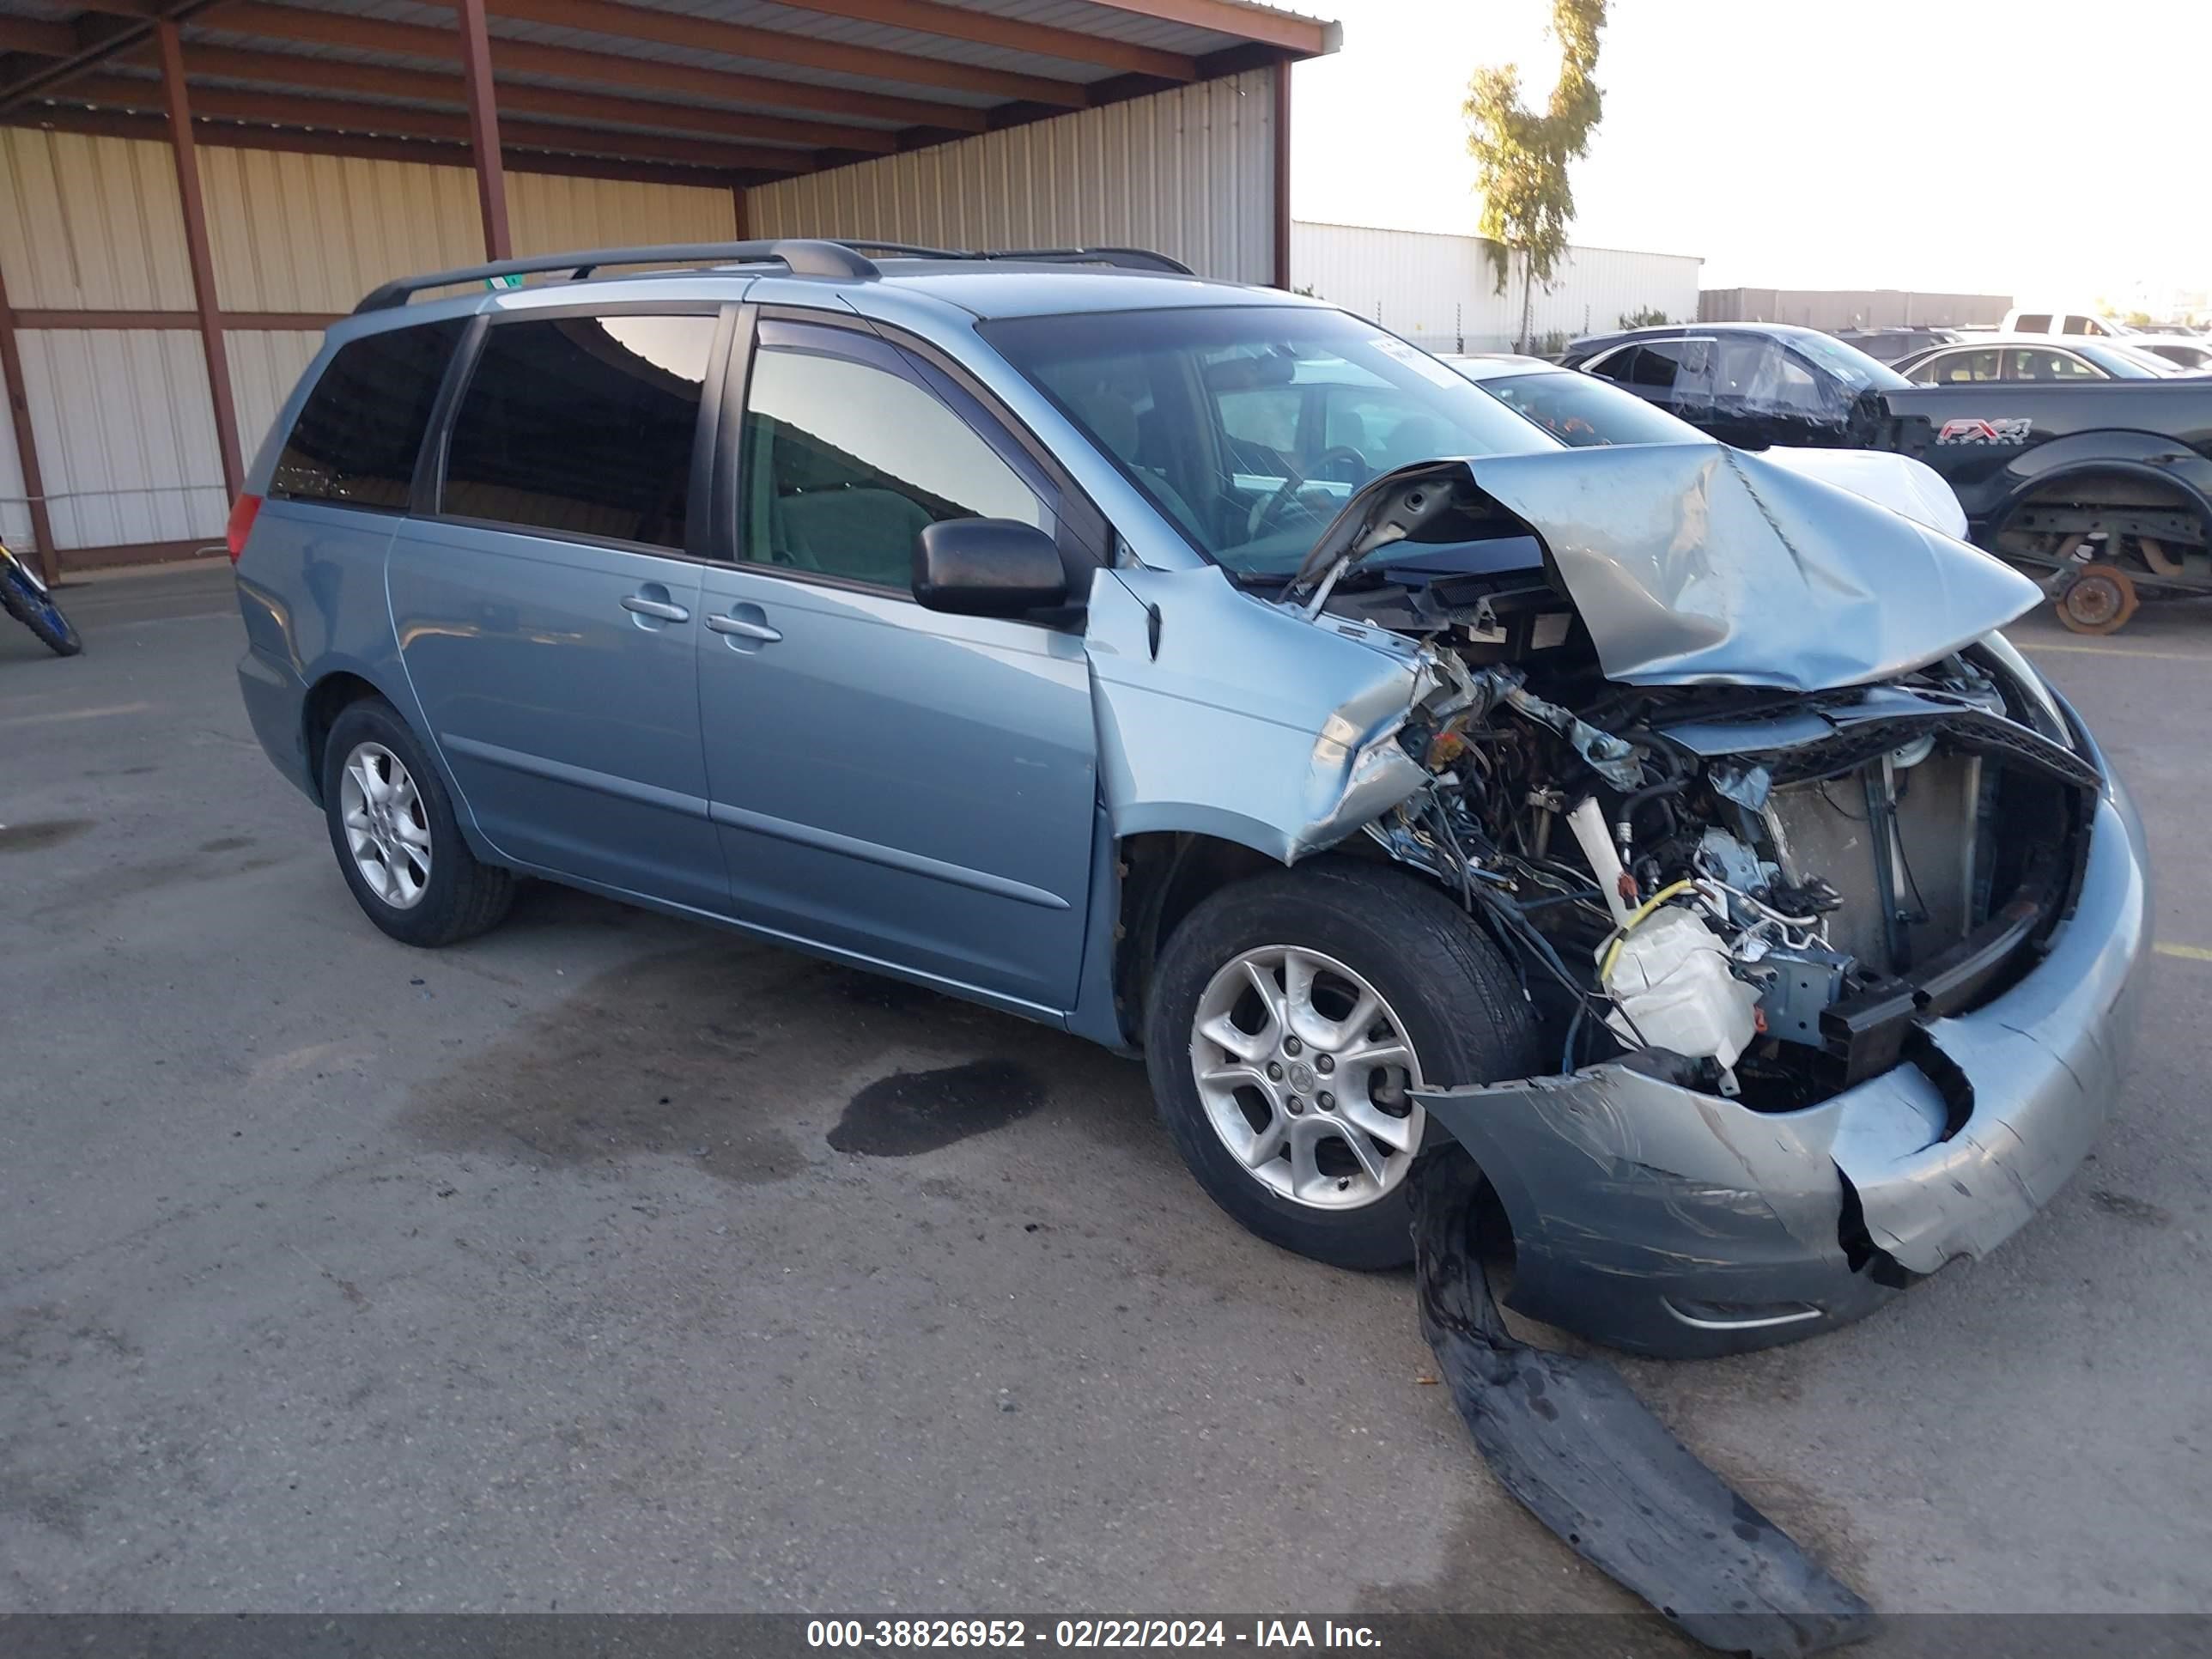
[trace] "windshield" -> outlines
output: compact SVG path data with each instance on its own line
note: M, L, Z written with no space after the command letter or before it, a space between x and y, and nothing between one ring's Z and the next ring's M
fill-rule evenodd
M2171 376L2178 371L2173 364L2149 352L2132 346L2112 345L2076 340L2069 342L2070 347L2117 378L2128 379L2162 378Z
M1000 319L981 331L1013 366L1048 396L1200 552L1238 574L1288 577L1356 489L1377 474L1415 461L1550 449L1550 441L1433 357L1358 319L1328 308L1240 306Z
M1473 383L1560 441L1575 447L1629 444L1711 442L1707 434L1631 392L1576 371L1538 371L1524 374L1483 379Z
M1900 389L1908 384L1902 376L1875 359L1832 336L1812 329L1778 328L1775 333L1790 347L1844 382L1853 392Z

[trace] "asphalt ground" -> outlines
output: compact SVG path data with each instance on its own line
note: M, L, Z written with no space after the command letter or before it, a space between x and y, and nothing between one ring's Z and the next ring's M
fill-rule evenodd
M231 671L242 643L225 568L204 567L65 589L87 654L54 660L20 629L0 633L0 1610L806 1610L817 1613L1627 1610L1633 1605L1493 1486L1431 1374L1405 1277L1342 1274L1271 1250L1220 1216L1186 1177L1154 1121L1141 1069L1072 1040L951 1001L544 885L528 890L502 930L446 953L414 953L373 930L343 888L315 810L278 779L249 735ZM1886 1611L2212 1609L2212 1300L2206 1297L2212 887L2202 848L2212 804L2202 713L2212 706L2212 609L2167 605L2107 641L2079 641L2039 617L2015 635L2090 718L2143 805L2156 855L2158 956L2133 1073L2093 1161L2039 1219L1986 1261L1959 1265L1866 1322L1806 1345L1725 1362L1624 1367L1688 1443ZM875 1115L887 1076L962 1066L924 1145Z

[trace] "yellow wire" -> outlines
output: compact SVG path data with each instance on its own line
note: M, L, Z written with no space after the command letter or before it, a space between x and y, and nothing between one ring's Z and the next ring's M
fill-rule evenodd
M1666 901L1683 892L1693 890L1694 884L1690 879L1681 879L1666 887L1644 903L1620 925L1610 939L1599 969L1600 988L1606 987L1626 937Z

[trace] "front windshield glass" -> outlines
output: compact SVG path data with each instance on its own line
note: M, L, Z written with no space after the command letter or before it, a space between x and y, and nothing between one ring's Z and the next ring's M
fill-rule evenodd
M2177 373L2176 366L2149 351L2130 346L2100 344L2069 340L2069 346L2118 379L2166 378Z
M1415 461L1549 449L1550 441L1433 357L1352 316L1327 308L1239 306L1000 319L981 329L991 343L1050 398L1203 554L1242 575L1289 577L1351 495L1376 475Z
M1845 343L1814 329L1778 328L1775 332L1789 346L1841 381L1853 392L1901 389L1909 383L1893 369Z
M1520 375L1494 376L1473 382L1559 441L1572 447L1709 442L1709 435L1633 393L1577 371L1537 371Z

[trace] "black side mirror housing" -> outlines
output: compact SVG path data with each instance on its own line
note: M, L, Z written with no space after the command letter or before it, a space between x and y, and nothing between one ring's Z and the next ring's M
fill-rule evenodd
M927 526L917 536L914 548L913 588L915 599L926 608L945 613L1013 617L1064 604L1067 592L1066 574L1053 537L1037 527L1014 520L975 518L945 520Z

